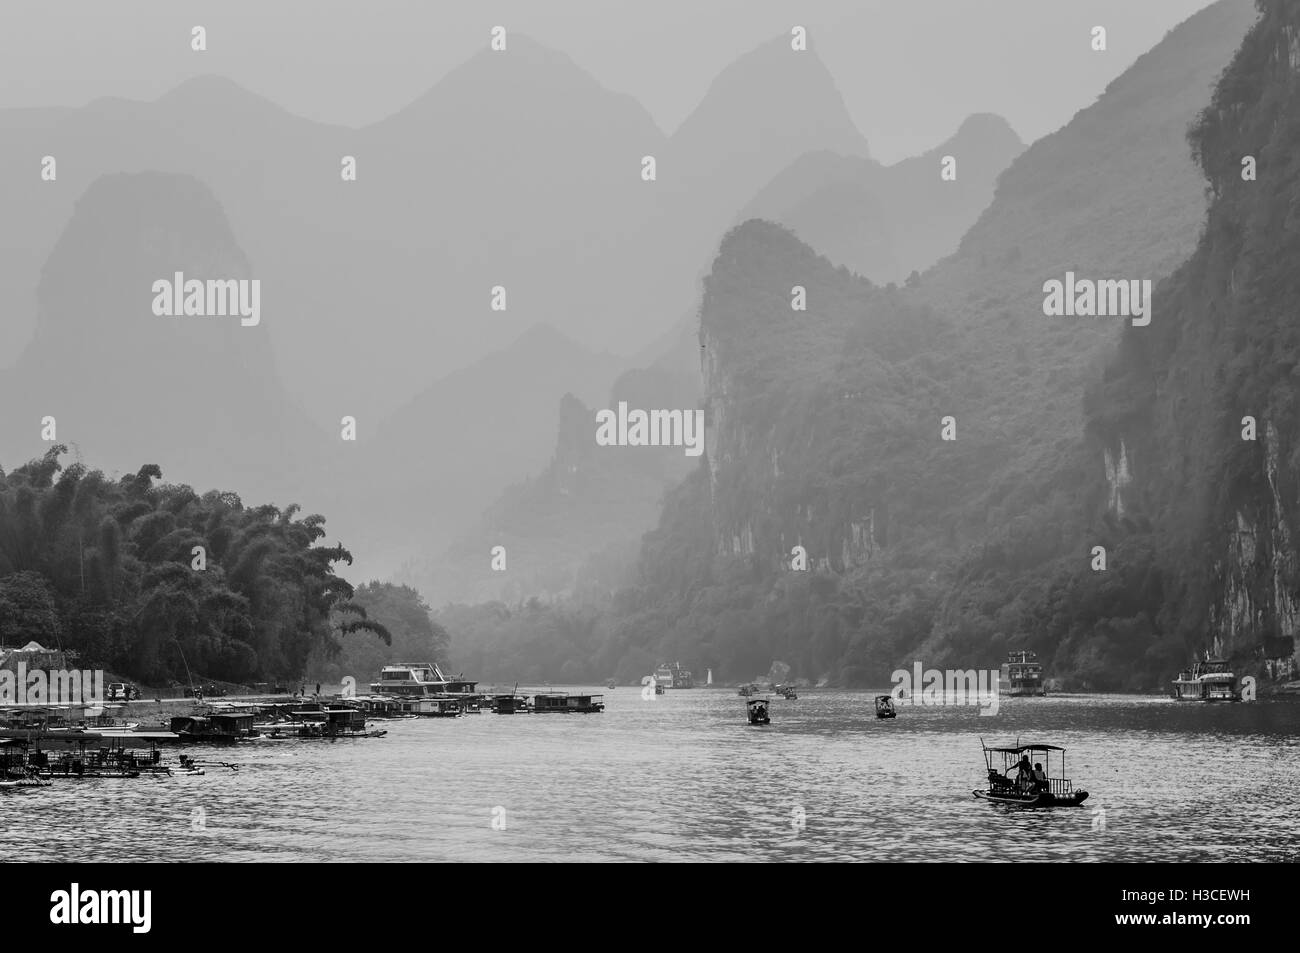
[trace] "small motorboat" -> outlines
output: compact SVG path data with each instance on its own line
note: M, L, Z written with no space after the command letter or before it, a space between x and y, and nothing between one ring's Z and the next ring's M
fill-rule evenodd
M770 718L768 713L769 703L768 699L762 698L752 698L747 701L747 715L749 724L754 725L766 725L770 723Z
M972 792L975 797L997 803L1023 807L1079 806L1089 797L1088 791L1073 787L1069 779L1064 776L1064 748L1043 744L1018 745L1007 747L987 747L981 740L986 764L988 787L983 790L976 789ZM1051 752L1060 752L1060 763L1056 777L1052 775ZM995 757L1001 755L1003 768L999 771L995 766ZM1043 762L1032 762L1030 757L1042 754Z
M889 719L896 718L897 714L892 697L888 695L883 695L875 697L875 707L876 717L880 719Z
M793 686L787 686L776 687L775 692L787 700L797 700L798 696L796 691Z

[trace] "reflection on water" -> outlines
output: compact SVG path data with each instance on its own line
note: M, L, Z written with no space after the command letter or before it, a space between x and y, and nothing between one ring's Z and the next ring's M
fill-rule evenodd
M647 702L634 687L606 691L607 712L598 715L496 716L388 722L388 738L333 742L270 742L197 752L198 756L237 761L238 773L212 768L205 777L68 782L2 794L4 856L24 860L288 861L843 860L908 861L985 860L1275 861L1300 859L1300 700L1215 706L1152 698L1080 696L1003 700L997 716L980 716L975 708L902 708L893 722L875 719L871 693L807 692L794 702L773 698L771 726L747 726L742 698L723 690L674 691ZM1092 795L1083 807L1033 811L993 805L971 797L984 776L979 737L991 742L1043 741L1066 746L1066 775Z

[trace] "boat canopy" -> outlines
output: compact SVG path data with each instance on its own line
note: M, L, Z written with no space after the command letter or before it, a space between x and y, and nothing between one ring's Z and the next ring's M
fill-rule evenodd
M986 751L1011 754L1018 754L1030 751L1064 751L1065 749L1058 746L1043 744L1029 744L1025 745L1012 747L985 747Z

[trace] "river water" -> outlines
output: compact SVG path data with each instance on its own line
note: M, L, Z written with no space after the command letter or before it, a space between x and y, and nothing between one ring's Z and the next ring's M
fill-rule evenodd
M914 861L1300 861L1300 699L1210 706L1131 696L1064 696L1003 700L996 716L972 707L901 707L895 721L876 720L870 692L808 691L792 702L773 697L771 726L750 727L734 690L673 690L648 702L631 687L604 691L607 711L591 715L493 715L379 722L390 731L384 739L272 742L191 750L197 757L237 762L238 772L211 767L206 776L71 782L0 794L4 857L23 860L276 861L707 861L805 860ZM984 777L980 736L990 743L1043 742L1066 746L1066 775L1092 795L1082 807L1027 811L989 804L971 796Z

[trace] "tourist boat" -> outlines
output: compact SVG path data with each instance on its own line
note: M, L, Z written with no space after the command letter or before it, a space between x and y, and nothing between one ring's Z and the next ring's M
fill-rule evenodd
M686 689L693 688L694 684L691 672L682 668L680 662L675 662L658 666L654 673L656 684L669 689Z
M1240 694L1235 676L1224 659L1210 657L1207 652L1205 659L1195 662L1191 669L1181 672L1173 682L1172 696L1177 700L1209 702L1224 701L1240 701Z
M610 679L606 681L607 689L612 690L616 688L617 684L614 679Z
M758 693L760 689L758 685L751 683L752 684L743 685L738 691L738 695L742 697L749 697Z
M769 710L769 701L765 698L751 698L746 701L748 724L753 725L765 725L770 723Z
M532 713L597 713L604 711L603 695L573 695L562 693L551 692L537 694L532 698Z
M793 686L778 686L774 688L775 693L788 700L797 700L798 696Z
M895 718L897 714L891 695L882 695L875 698L875 710L877 719L886 719Z
M987 747L981 740L987 772L987 788L972 791L975 797L998 803L1024 807L1079 806L1089 797L1087 791L1072 787L1071 781L1064 776L1064 748L1043 744L1018 745L1007 747ZM1020 763L1033 764L1032 758L1042 755L1045 779L1036 781L1028 777L1020 779ZM1061 752L1056 777L1052 772L1052 752ZM1001 770L995 766L995 760L1001 755ZM1010 777L1011 772L1016 772L1017 777Z
M1009 653L1006 661L1001 667L999 686L999 693L1013 697L1025 697L1046 696L1042 667L1035 653L1023 650Z
M476 690L477 682L459 677L449 679L435 663L395 663L382 667L378 681L370 684L371 694L394 696L408 702L417 699L449 699L460 703L456 714L463 712L469 704L478 702L481 697ZM448 716L451 710L443 706L423 706L423 710L408 710L411 714L442 716Z

